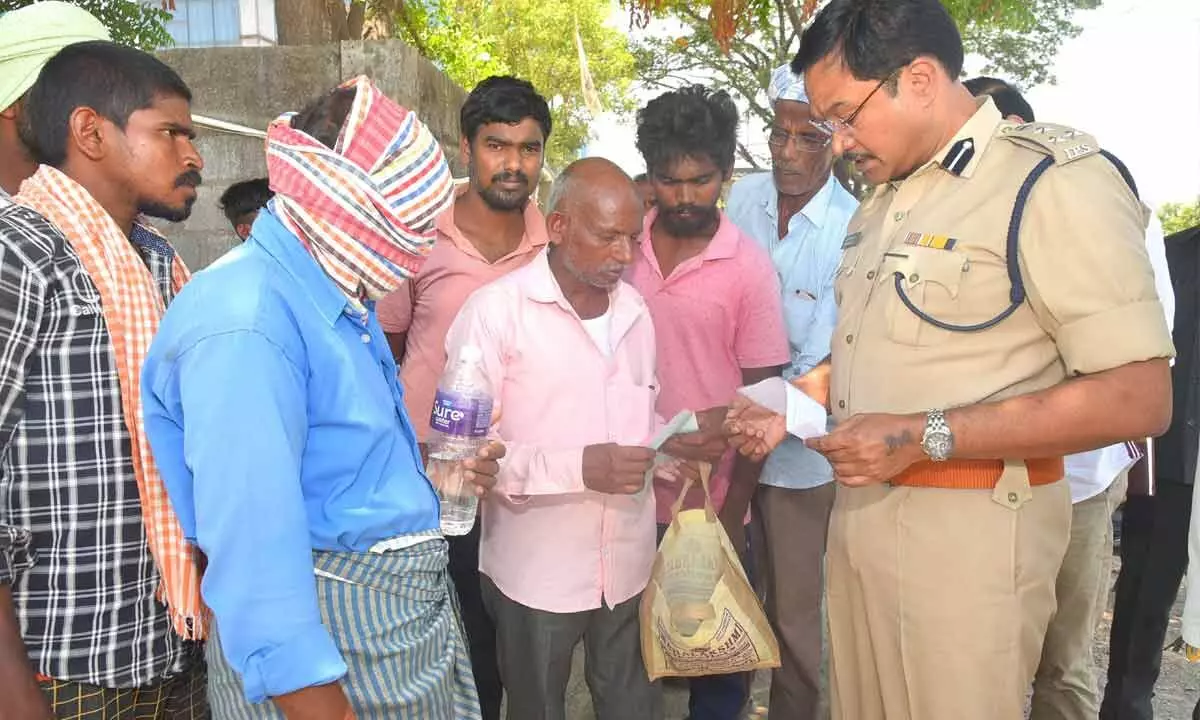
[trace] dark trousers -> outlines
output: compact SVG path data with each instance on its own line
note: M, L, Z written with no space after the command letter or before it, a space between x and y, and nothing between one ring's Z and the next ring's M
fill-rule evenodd
M469 653L483 720L499 720L503 691L497 656L496 628L484 605L481 590L481 576L479 572L479 549L481 529L481 522L477 519L472 531L465 535L447 537L449 548L449 572L458 595L462 620L469 647Z
M1169 618L1188 560L1188 538L1192 490L1190 486L1161 483L1155 496L1130 496L1124 505L1121 524L1121 568L1116 584L1107 681L1100 712L1101 720L1150 720L1153 716L1152 699L1159 672Z
M663 716L661 685L650 682L641 655L638 595L612 608L604 607L581 612L555 613L527 607L504 595L488 576L482 575L483 599L496 624L501 673L508 695L507 720L566 720L566 695L575 647L582 641L586 653L585 673L597 720L661 720Z
M690 689L688 720L735 720L740 717L748 698L753 677L753 673L734 673L686 678ZM740 559L753 584L753 579L747 549L742 549ZM669 525L658 525L658 540L660 544Z

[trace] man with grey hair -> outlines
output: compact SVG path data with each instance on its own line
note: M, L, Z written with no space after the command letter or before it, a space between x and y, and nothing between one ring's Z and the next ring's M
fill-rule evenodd
M774 112L768 138L773 170L741 178L730 191L727 212L736 225L768 251L782 283L783 302L791 359L784 375L790 379L805 374L827 357L837 313L833 285L847 225L858 204L831 173L832 156L829 136L814 127L803 80L786 65L774 71L768 93ZM829 462L798 439L788 439L766 459L754 503L751 546L754 550L758 583L765 592L767 613L780 642L783 663L772 675L770 707L778 716L803 720L816 717L820 696L822 567L827 527L835 493Z
M550 191L547 228L551 246L527 265L474 292L452 324L446 341L448 357L457 357L464 347L477 347L495 398L495 430L509 451L492 493L481 501L482 533L480 556L484 602L496 624L500 673L508 695L508 718L515 720L564 720L564 701L574 647L582 640L587 652L587 679L599 720L651 720L662 717L660 689L648 681L640 650L638 603L649 578L655 552L654 495L643 490L656 453L644 445L662 423L653 411L657 394L655 335L645 301L621 278L634 256L643 221L643 204L631 179L609 161L592 157L567 166Z

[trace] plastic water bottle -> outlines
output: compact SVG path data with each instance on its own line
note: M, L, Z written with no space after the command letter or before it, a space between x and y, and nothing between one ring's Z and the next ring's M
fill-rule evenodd
M454 360L447 368L438 385L430 421L428 477L438 492L441 503L441 530L446 535L464 535L470 532L475 522L478 502L474 484L464 480L463 462L476 456L480 448L487 443L487 434L491 423L493 400L490 384L482 367L482 353L476 346L463 346Z

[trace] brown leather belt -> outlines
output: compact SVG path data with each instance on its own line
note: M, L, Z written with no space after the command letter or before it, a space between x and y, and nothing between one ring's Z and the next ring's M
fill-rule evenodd
M951 460L944 462L923 461L914 464L889 482L895 486L938 488L947 489L994 489L1003 472L1004 464L1002 460ZM1064 461L1062 457L1025 460L1031 486L1047 485L1064 478Z

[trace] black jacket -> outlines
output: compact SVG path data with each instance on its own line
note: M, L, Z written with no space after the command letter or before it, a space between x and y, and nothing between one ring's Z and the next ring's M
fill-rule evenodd
M1155 440L1155 473L1157 482L1192 485L1197 465L1197 454L1200 444L1200 336L1198 330L1200 303L1200 226L1165 237L1166 255L1175 297L1175 309L1173 339L1177 355L1172 371L1173 416L1171 425L1166 434Z

